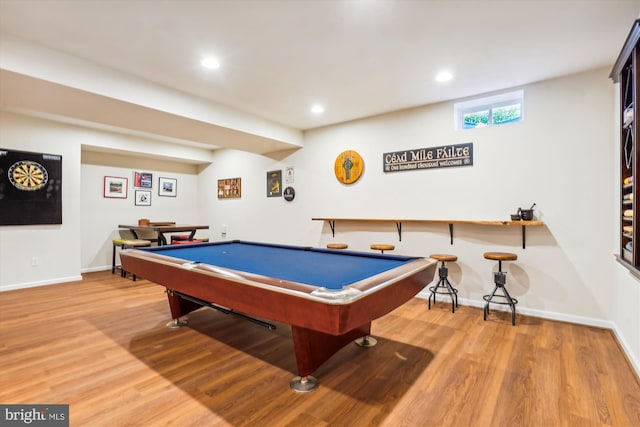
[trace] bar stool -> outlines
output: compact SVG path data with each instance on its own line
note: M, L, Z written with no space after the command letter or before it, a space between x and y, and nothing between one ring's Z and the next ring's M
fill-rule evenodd
M348 245L343 243L330 243L326 245L327 248L332 249L347 249L348 247Z
M395 247L394 245L386 244L371 244L370 247L370 249L375 250L380 250L382 254L385 251L391 251L395 249Z
M122 240L121 250L136 248L145 247L151 246L151 242L147 240L135 239L130 239L126 240ZM124 269L120 268L121 272L121 277L127 277L127 273ZM136 275L132 274L133 281L136 281Z
M431 309L431 298L433 297L434 306L436 301L436 294L448 295L451 297L452 307L452 313L455 313L455 309L458 305L458 301L457 296L458 290L452 286L448 279L448 269L446 266L446 262L452 262L457 261L457 256L448 254L431 254L429 257L438 261L441 261L441 265L439 268L439 282L434 286L429 287L430 293L428 300L428 308Z
M518 302L515 298L511 297L505 286L506 282L506 272L502 271L502 261L510 261L517 260L517 255L513 253L499 252L484 252L484 258L491 260L498 261L498 271L494 273L494 278L495 286L493 292L489 295L484 295L483 298L486 302L484 309L484 320L486 321L489 310L490 303L506 305L510 307L512 315L512 325L515 325L515 307ZM499 288L502 292L502 295L496 293ZM493 300L498 297L497 301Z

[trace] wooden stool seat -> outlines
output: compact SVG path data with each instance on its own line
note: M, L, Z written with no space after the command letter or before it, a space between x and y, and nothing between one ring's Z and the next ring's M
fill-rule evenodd
M348 247L348 245L343 243L330 243L326 245L327 248L332 249L347 249Z
M372 244L371 246L370 244L370 249L375 250L380 250L382 254L385 251L391 251L395 249L395 247L394 245L386 244Z
M517 260L517 254L504 252L487 252L485 253L484 254L484 258L487 259L499 261L508 261Z
M430 254L429 257L436 260L441 261L450 262L457 261L457 256L448 254Z

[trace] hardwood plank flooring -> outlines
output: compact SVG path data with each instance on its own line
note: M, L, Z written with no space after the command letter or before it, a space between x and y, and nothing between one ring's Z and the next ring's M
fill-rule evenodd
M169 310L163 288L145 280L132 281L106 272L84 274L83 281L0 293L0 404L69 404L71 426L522 426L640 426L640 383L610 331L518 315L516 327L510 325L510 313L493 312L485 323L480 309L460 306L453 315L448 304L438 302L430 311L424 299L413 300L373 323L372 331L379 345L366 349L348 344L315 372L321 386L313 392L301 395L288 389L296 370L289 325L278 324L275 331L205 308L190 314L188 327L168 330Z

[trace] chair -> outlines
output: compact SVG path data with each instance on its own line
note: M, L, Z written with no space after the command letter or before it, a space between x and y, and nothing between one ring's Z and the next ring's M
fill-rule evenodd
M135 239L133 233L129 230L119 230L120 239L112 239L112 268L111 273L114 274L116 269L121 269L120 265L116 265L116 256L117 248L121 248L124 241L129 240Z
M190 234L172 234L170 238L171 244L173 244L176 242L189 241Z
M151 246L151 241L147 240L139 239L135 239L133 233L129 230L119 230L120 239L113 239L112 267L112 274L114 274L116 268L119 268L121 273L121 277L127 277L127 272L122 269L121 265L116 265L115 261L116 259L116 251L119 246L121 250L132 248L146 247ZM136 275L134 274L132 275L133 281L136 281Z
M153 244L158 245L159 239L158 232L152 229L145 229L139 228L137 229L136 230L136 234L138 238L138 239L143 240L149 241Z
M452 313L455 313L455 309L458 305L458 301L457 296L458 290L452 286L448 279L448 269L445 263L457 261L457 256L448 254L431 254L430 258L434 259L441 262L441 266L439 268L439 282L434 286L429 287L430 293L428 300L428 308L431 309L431 298L433 297L434 306L436 301L436 294L442 294L451 296L452 308Z
M490 303L506 305L510 307L512 315L512 325L515 325L515 308L518 301L510 295L505 286L506 282L506 273L502 269L502 261L512 261L517 260L517 255L513 253L499 252L485 252L483 258L498 261L498 271L494 273L494 280L495 286L493 292L488 295L484 295L483 298L486 302L484 309L484 320L486 321L489 310ZM499 290L501 290L501 295L495 293Z

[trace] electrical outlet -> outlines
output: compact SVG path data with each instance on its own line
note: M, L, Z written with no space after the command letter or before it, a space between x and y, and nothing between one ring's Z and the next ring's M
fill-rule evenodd
M38 257L32 257L31 262L31 266L34 267L38 267L40 264L40 258Z

